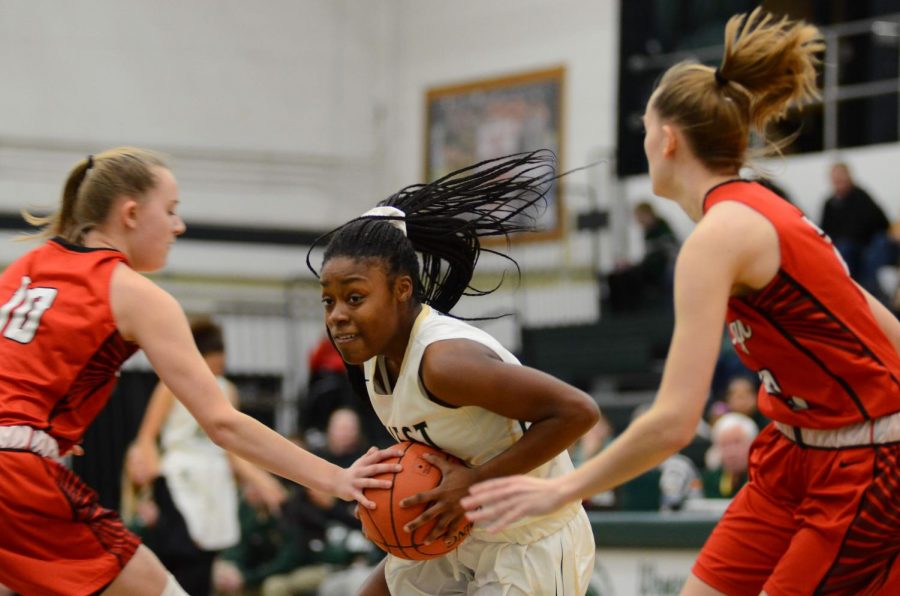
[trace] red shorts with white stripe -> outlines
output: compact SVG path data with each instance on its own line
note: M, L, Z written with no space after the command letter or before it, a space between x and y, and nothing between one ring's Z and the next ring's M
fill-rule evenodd
M900 548L900 443L824 449L800 444L790 439L770 424L754 442L750 458L749 483L739 492L708 540L693 568L694 575L716 589L730 595L757 595L763 590L772 595L795 594L900 594L900 564L896 561Z
M26 451L0 450L0 582L21 594L60 595L86 595L98 592L114 580L134 554L140 543L139 539L126 529L116 513L100 506L95 492L89 488L71 471L52 460Z

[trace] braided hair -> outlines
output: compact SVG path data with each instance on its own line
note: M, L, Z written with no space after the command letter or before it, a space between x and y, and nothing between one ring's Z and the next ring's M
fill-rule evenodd
M389 275L406 274L412 278L415 299L443 313L449 312L463 295L486 295L497 289L477 290L470 285L479 256L483 252L495 254L507 259L519 270L518 263L509 255L482 246L481 239L487 237L509 238L510 234L534 229L537 210L546 206L546 196L557 178L555 154L548 150L536 150L488 160L462 168L428 184L416 184L405 187L378 204L399 209L403 214L383 215L363 214L315 240L307 255L307 265L318 278L318 273L310 261L312 250L327 240L322 266L332 258L342 256L356 259L381 258L386 263ZM400 220L405 224L406 234L393 224Z

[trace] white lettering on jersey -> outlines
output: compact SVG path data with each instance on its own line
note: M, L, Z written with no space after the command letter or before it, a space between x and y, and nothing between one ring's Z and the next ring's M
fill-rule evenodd
M426 421L420 421L411 427L405 426L401 427L389 426L387 428L390 433L398 442L409 441L430 445L436 449L442 450L429 436L427 430L428 426Z
M4 337L23 344L32 341L37 331L42 316L52 305L59 290L52 288L42 287L28 288L32 280L27 276L23 276L21 284L7 303L0 307L0 328Z
M730 323L728 327L731 338L732 344L736 346L739 346L744 353L749 354L749 350L746 345L746 341L752 337L752 331L749 325L745 324L741 319L737 319Z
M795 411L802 410L808 410L809 406L805 399L796 396L791 396L785 401L791 409Z
M767 393L771 395L781 395L783 391L771 371L766 369L762 369L758 372L758 376Z

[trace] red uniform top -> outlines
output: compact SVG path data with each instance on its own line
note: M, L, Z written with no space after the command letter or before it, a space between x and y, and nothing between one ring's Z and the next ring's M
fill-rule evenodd
M119 336L110 306L110 279L116 265L128 262L123 254L113 249L90 249L53 239L14 262L0 276L0 426L23 425L46 431L58 440L61 454L80 441L85 430L104 406L116 382L120 366L138 347Z
M798 209L759 184L746 181L730 181L717 186L707 193L704 203L704 213L720 202L730 200L747 205L768 219L775 228L779 239L781 263L778 273L765 288L742 297L732 297L728 303L727 323L733 346L744 364L760 376L759 409L767 417L790 425L820 429L836 428L900 411L900 357L874 319L865 297L848 275L846 267L827 236Z

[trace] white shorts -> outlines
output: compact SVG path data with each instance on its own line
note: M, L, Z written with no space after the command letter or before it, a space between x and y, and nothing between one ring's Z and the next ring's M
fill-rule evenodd
M579 507L577 513L559 530L527 545L508 542L489 542L470 536L460 548L442 557L426 561L410 561L389 555L386 564L386 578L392 594L407 596L462 595L473 596L541 596L545 595L582 596L586 593L594 567L595 547L591 525L583 508Z

